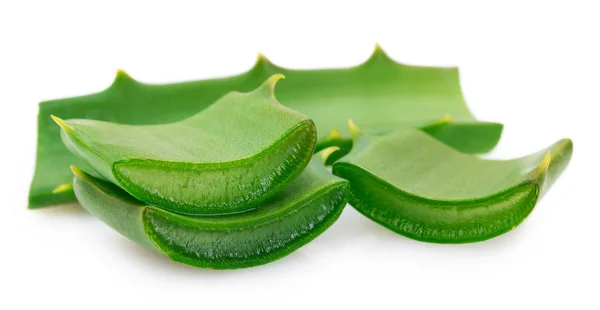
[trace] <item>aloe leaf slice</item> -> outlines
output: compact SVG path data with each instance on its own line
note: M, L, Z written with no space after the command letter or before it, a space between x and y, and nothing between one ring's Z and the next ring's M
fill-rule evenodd
M291 70L274 65L261 55L252 70L232 77L163 85L151 85L138 82L122 71L118 71L116 79L110 87L98 93L84 96L42 102L39 107L38 124L38 142L35 174L30 188L29 207L34 208L73 201L75 197L69 187L71 176L68 166L72 164L85 168L86 164L68 152L59 140L59 132L49 115L57 115L65 119L78 118L99 120L134 125L162 124L182 120L201 111L232 90L246 92L255 89L268 77L277 73L283 73L288 79L276 89L277 98L283 104L314 119L318 130L319 149L334 145L340 146L341 150L336 156L341 156L350 149L351 139L344 123L349 116L361 123L364 131L380 134L408 125L422 128L431 135L462 152L473 153L487 152L496 145L502 130L502 124L477 122L467 107L461 93L457 69L411 66L398 63L388 57L378 45L372 56L364 63L353 68L321 70ZM340 137L327 142L327 138L336 130Z
M516 227L530 214L537 202L548 190L568 164L572 153L572 141L567 139L561 140L546 149L522 158L510 160L487 160L461 153L437 141L421 131L408 129L377 137L358 132L353 150L333 165L333 173L350 181L351 189L349 200L353 207L372 220L400 234L417 240L440 243L462 243L486 240L504 233Z
M316 143L316 129L311 119L279 104L273 94L276 82L284 76L275 74L254 91L247 93L231 92L205 110L185 120L161 125L127 125L84 119L64 121L55 117L56 122L62 129L61 134L64 142L70 150L93 168L87 171L119 186L136 198L150 204L158 205L165 209L188 214L221 214L245 211L251 209L287 186L304 168L310 160Z
M329 173L318 158L314 158L305 170L284 190L255 209L244 213L214 216L195 216L173 213L141 202L112 184L95 178L74 167L74 191L81 205L92 214L126 237L149 248L165 254L175 261L198 267L224 269L251 267L271 262L287 255L314 239L335 222L340 215L347 201L348 182Z

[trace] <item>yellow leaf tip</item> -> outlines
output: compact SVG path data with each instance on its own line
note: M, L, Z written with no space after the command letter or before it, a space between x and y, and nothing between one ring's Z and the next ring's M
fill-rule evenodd
M273 66L266 56L262 53L259 52L257 56L257 59L253 68L255 69L253 70L263 69L266 67L271 67Z
M330 140L341 139L341 133L336 129L331 129L330 133L325 140Z
M264 82L261 88L267 89L269 90L269 94L273 96L274 94L275 86L279 80L283 79L286 77L282 74L278 73L271 76Z
M71 165L70 168L74 176L78 177L79 178L85 178L85 173L81 170L75 166L73 165Z
M122 69L117 69L116 74L115 81L114 79L113 85L117 84L118 83L122 83L127 81L132 82L136 82L131 76Z
M371 55L367 62L370 62L379 60L383 60L388 61L390 60L388 56L385 52L381 45L378 43L376 43L375 46L374 50Z
M116 72L116 77L117 79L121 78L122 79L126 79L133 80L129 74L122 69L118 68Z
M445 123L449 123L453 121L451 115L449 114L445 114L440 121L440 122Z
M330 146L332 147L328 147L321 150L317 153L319 157L321 157L322 162L325 164L330 155L340 150L340 148L336 146Z
M552 154L551 151L548 151L544 157L540 165L540 168L544 169L542 170L547 170L550 164L552 158Z
M55 194L65 192L73 189L73 188L72 184L68 183L66 183L64 184L58 185L57 187L52 190L52 194Z
M538 180L543 176L544 176L548 169L552 160L552 155L551 151L548 151L545 155L541 162L538 166L536 170L535 177L536 180Z
M354 139L363 132L360 129L354 122L350 117L348 120L348 128L350 132L353 139Z
M66 131L70 130L69 126L68 126L64 120L60 118L53 115L51 115L51 117L56 124L62 129Z

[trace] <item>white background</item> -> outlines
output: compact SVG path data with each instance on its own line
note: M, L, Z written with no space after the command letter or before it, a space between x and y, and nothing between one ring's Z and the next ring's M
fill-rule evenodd
M100 1L96 3L49 1L2 1L0 8L0 90L1 118L0 309L38 308L43 309L149 309L296 308L433 309L599 309L600 215L598 168L600 81L600 11L592 1L537 2L468 3L452 1L384 4L370 1L360 4L303 1L295 4L215 1L182 5ZM288 257L266 266L237 271L211 271L182 266L132 243L74 205L34 211L26 210L28 189L34 168L37 103L43 100L95 92L109 85L119 67L143 82L163 83L236 74L251 67L260 51L278 65L295 68L343 67L357 64L368 57L377 41L395 59L409 64L459 66L463 88L469 106L479 119L506 123L503 139L490 158L508 158L534 152L565 136L574 140L574 154L570 166L526 221L510 233L480 244L440 245L417 242L392 233L347 208L338 222L318 239Z

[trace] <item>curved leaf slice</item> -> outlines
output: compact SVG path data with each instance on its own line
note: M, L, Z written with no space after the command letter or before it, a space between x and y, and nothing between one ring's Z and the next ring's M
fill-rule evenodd
M463 152L472 153L485 153L495 146L502 130L502 124L476 122L466 105L461 93L457 69L411 66L398 63L388 57L378 45L372 56L364 63L353 68L321 70L295 70L283 68L273 64L261 55L252 69L237 76L215 79L163 85L140 84L121 70L112 85L99 93L78 97L47 101L40 104L38 119L38 142L36 168L30 191L29 208L35 208L74 200L73 192L67 187L72 176L67 167L72 164L86 168L85 163L69 153L59 141L59 132L49 115L58 115L66 119L74 118L93 119L133 125L161 124L182 120L201 111L232 90L245 92L253 90L268 77L276 73L284 73L288 79L277 88L276 95L282 104L309 116L316 122L320 142L319 149L336 144L343 150L337 156L342 155L346 145L352 144L345 126L346 118L351 117L363 125L363 130L372 133L384 133L406 125L420 127L441 141ZM325 142L333 130L339 132L339 139ZM448 122L449 115L454 121Z
M545 149L529 156L511 160L487 160L458 152L418 130L408 129L378 137L357 133L354 150L333 165L333 173L350 181L351 187L350 204L367 217L400 234L417 240L441 243L460 243L482 241L499 235L512 229L522 222L532 210L537 202L566 167L570 159L572 151L572 142L566 138Z
M237 214L217 216L191 216L177 214L140 202L116 186L88 175L74 167L74 192L84 208L123 235L140 244L165 254L175 261L198 267L224 269L251 267L271 262L287 255L314 239L335 222L340 215L347 201L348 182L330 174L318 159L314 159L307 168L284 190L254 210Z
M273 96L275 84L283 75L274 75L256 90L248 93L232 92L198 114L182 121L160 125L128 125L83 119L66 121L55 119L62 129L63 141L72 152L85 160L93 169L86 171L99 176L119 186L139 200L173 211L190 214L223 214L249 210L286 187L304 168L311 159L316 141L315 126L309 118L279 104Z

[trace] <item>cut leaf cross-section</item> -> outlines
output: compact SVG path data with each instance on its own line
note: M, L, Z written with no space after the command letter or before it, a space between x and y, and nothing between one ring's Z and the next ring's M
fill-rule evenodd
M308 116L316 122L318 136L318 150L333 145L339 146L341 150L335 156L340 156L349 151L352 143L345 127L346 118L352 117L369 133L382 134L406 125L421 128L437 139L463 152L472 153L485 153L495 146L502 130L502 124L477 122L467 107L460 89L458 72L457 68L439 68L406 65L393 61L378 45L371 57L364 63L351 68L316 70L292 70L275 65L261 55L255 65L247 72L231 77L162 85L152 85L138 82L122 71L118 72L115 80L109 88L96 94L41 102L38 119L38 143L35 175L31 186L29 207L34 208L75 200L71 190L53 191L58 187L70 183L71 174L68 168L72 163L85 168L85 163L68 152L60 142L59 133L50 116L56 115L66 119L92 119L132 125L148 125L175 122L189 117L208 107L230 91L250 92L271 75L281 73L287 77L287 81L276 88L276 96L282 104Z
M532 155L512 160L487 160L461 153L441 143L419 130L407 129L377 137L362 133L357 134L354 150L334 164L333 173L348 180L351 185L350 204L367 217L396 232L418 240L442 243L459 243L481 241L497 236L512 229L522 222L533 209L537 202L566 167L571 157L572 142L567 139L559 141L550 147Z
M205 110L182 121L160 125L126 125L90 120L55 120L62 129L63 141L71 151L86 162L91 168L82 168L87 172L116 184L138 199L165 209L188 214L221 214L245 211L255 207L287 186L307 165L312 155L316 141L316 131L312 120L305 116L279 104L272 95L275 84L283 75L274 75L256 90L248 93L232 92Z
M264 264L286 256L312 240L322 233L338 219L347 201L348 182L330 174L316 157L303 172L286 189L262 204L257 209L237 214L208 216L193 216L177 214L140 202L116 186L88 175L74 167L74 191L82 206L92 214L128 238L149 248L169 256L172 260L198 267L218 269L228 269L250 267Z

